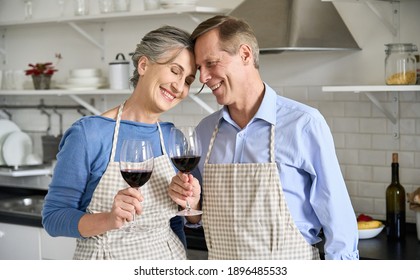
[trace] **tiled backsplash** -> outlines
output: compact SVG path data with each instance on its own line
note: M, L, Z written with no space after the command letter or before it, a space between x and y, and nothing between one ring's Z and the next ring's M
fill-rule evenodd
M399 152L400 172L400 182L405 188L406 192L411 192L420 187L420 92L404 92L399 94L399 125L400 138L393 138L393 124L375 106L363 93L335 93L323 92L321 86L309 87L295 87L273 87L282 95L319 109L329 124L335 141L337 154L352 202L356 213L364 213L379 219L385 219L385 191L391 180L391 158L393 152ZM165 119L176 123L195 124L208 114L191 100L186 100L171 112L165 115ZM379 92L374 94L384 107L390 108L392 95L385 93ZM201 96L215 111L219 107L210 93ZM407 204L407 222L415 222L415 216L413 211L409 210Z
M400 138L393 138L393 125L375 106L364 94L322 92L321 86L307 87L274 87L281 95L301 102L319 109L326 119L331 129L335 142L337 154L352 202L356 213L365 213L379 219L385 219L385 190L391 179L391 153L399 152L400 170L400 180L406 191L411 192L420 187L420 92L408 92L400 93L399 113ZM47 126L47 117L36 110L26 111L10 111L13 115L12 119L24 130L31 132L37 150L41 149L40 136L44 134ZM179 105L162 116L162 120L169 121L179 124L196 124L209 113L188 97ZM106 103L102 98L93 97L98 108L105 110L102 106L109 108L118 104L123 100L123 96L107 97ZM4 100L8 104L37 104L39 98L15 97L9 97ZM72 111L63 111L64 129L68 128L82 114ZM215 110L220 108L211 94L205 93L198 96ZM373 93L386 108L390 108L391 95L384 93ZM46 104L62 103L67 104L71 101L65 97L48 97L44 99ZM58 133L58 119L53 116L52 129L53 134ZM415 222L414 212L407 208L407 222Z

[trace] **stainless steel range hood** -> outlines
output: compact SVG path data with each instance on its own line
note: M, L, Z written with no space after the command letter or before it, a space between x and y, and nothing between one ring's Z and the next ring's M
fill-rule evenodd
M260 48L260 53L276 53L284 51L349 50L360 50L360 48L335 8L331 2L323 2L320 0L246 0L229 13L231 15L246 20L252 27L258 40Z

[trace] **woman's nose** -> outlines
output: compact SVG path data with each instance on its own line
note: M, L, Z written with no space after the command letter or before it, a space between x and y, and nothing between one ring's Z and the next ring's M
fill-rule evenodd
M176 81L178 82L173 82L171 83L171 87L173 88L175 92L180 93L182 93L184 88L184 83L181 81Z

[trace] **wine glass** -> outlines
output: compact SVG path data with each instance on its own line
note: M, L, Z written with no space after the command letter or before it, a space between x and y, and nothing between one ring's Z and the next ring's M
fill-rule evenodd
M123 140L123 142L120 153L120 159L119 163L121 175L130 187L138 189L148 181L152 175L154 159L151 144L149 141L134 139ZM126 231L133 232L139 229L136 225L136 214L134 211L133 215L133 219L125 228Z
M24 0L24 16L25 20L27 20L32 19L33 11L33 1L29 0Z
M201 144L196 134L195 128L192 126L183 126L179 127L172 127L170 133L170 147L169 151L171 160L172 162L179 171L188 174L196 167L200 160L201 154ZM178 212L177 215L182 216L190 216L199 215L203 213L202 211L198 210L191 209L188 199L186 199L186 208L183 210Z

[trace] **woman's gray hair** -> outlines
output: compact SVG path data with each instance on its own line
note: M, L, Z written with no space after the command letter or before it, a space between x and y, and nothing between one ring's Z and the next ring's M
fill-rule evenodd
M181 51L185 49L189 50L193 53L194 46L189 33L177 27L165 25L155 30L151 31L145 35L137 46L135 51L132 55L132 62L134 66L134 70L130 81L134 89L139 81L139 74L137 68L139 60L143 55L154 63L167 64L174 60ZM167 55L168 51L174 50L176 49L180 50L173 56L162 63L161 58Z

